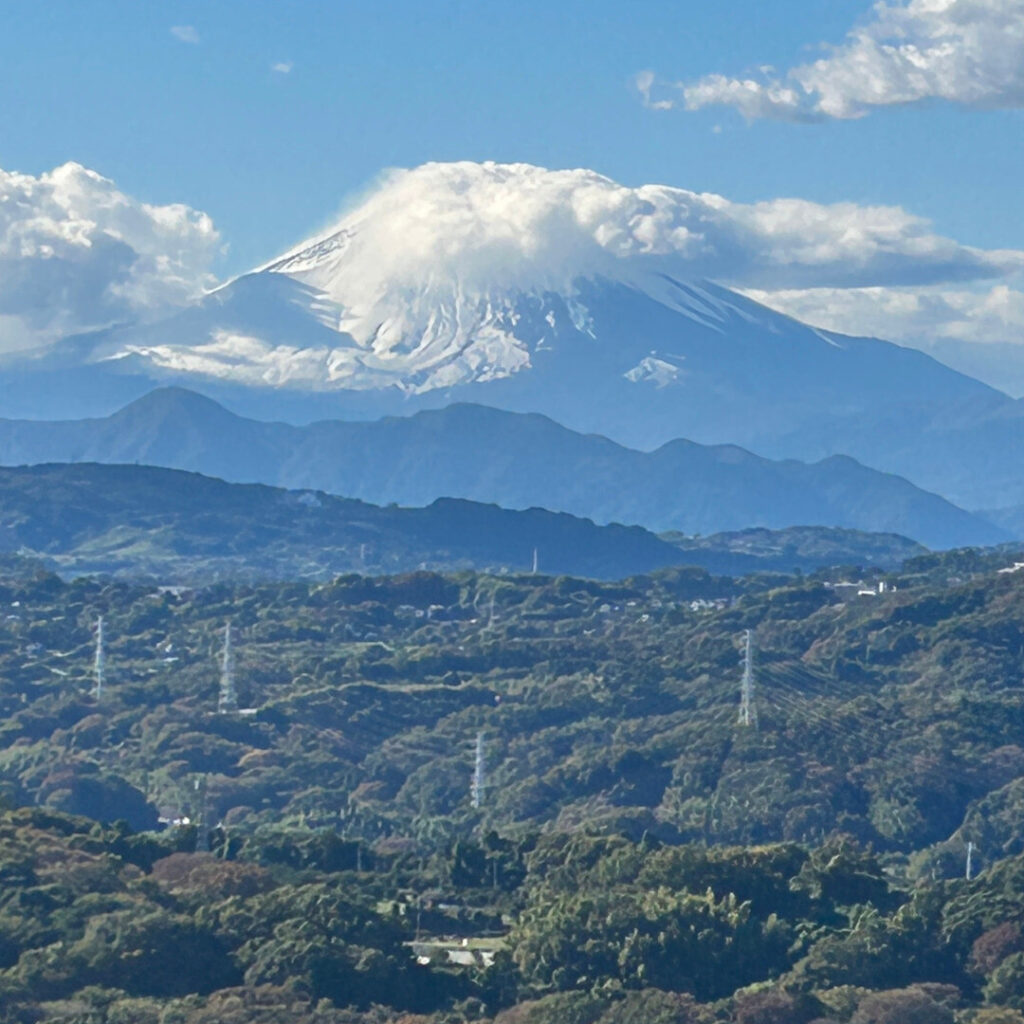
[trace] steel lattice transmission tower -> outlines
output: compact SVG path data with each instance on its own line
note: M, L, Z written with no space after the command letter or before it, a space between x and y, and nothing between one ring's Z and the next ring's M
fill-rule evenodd
M105 681L105 641L103 616L98 616L96 624L96 639L94 665L94 685L92 694L97 701L102 700Z
M218 701L218 713L224 713L236 711L238 707L238 702L235 684L235 659L232 641L232 627L229 621L225 627L224 640L221 661L221 670L220 687Z
M485 770L485 753L484 734L481 730L476 736L474 770L471 788L472 807L479 810L483 803L486 785Z
M741 694L738 718L739 725L757 727L757 715L754 697L753 638L753 631L749 629L745 630L743 672L741 686Z
M193 818L196 829L196 852L209 852L209 821L208 792L208 776L204 773L194 779L194 805Z

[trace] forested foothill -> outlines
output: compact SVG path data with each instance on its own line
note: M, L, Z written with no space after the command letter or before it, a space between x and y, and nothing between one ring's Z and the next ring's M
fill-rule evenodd
M296 583L225 582L186 588L100 578L60 579L35 562L9 555L0 566L0 1014L2 1024L284 1024L811 1024L1024 1024L1024 571L1009 571L1019 554L964 551L916 556L894 570L823 569L812 574L720 577L699 569L672 569L613 583L543 575L415 574ZM225 627L230 622L238 708L219 712ZM745 633L752 630L753 723L738 722ZM103 617L103 687L96 693L96 622Z

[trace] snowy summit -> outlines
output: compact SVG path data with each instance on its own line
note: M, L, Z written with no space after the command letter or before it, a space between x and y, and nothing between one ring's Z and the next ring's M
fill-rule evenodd
M920 268L995 257L937 240L923 222L898 223L899 210L781 200L748 205L658 184L628 188L590 170L550 170L523 164L435 163L391 173L329 229L170 316L131 323L74 340L67 347L99 371L155 382L202 383L224 389L318 397L318 409L360 419L465 400L548 415L576 429L602 433L645 448L681 436L704 441L760 442L766 435L786 436L823 416L853 418L895 400L958 398L988 390L914 351L810 328L731 289L776 288L782 281L816 287L868 280L877 267L905 259Z
M535 349L554 343L563 316L577 329L590 331L590 315L581 295L581 282L602 280L621 284L709 323L722 319L721 300L699 290L681 290L671 281L715 273L716 239L734 218L725 199L659 186L630 189L587 170L551 171L529 165L462 162L391 172L369 196L327 231L219 290L205 305L234 310L237 292L253 303L257 282L308 314L305 334L298 332L293 308L244 332L226 322L214 324L206 336L171 345L128 345L111 355L135 354L163 368L257 383L311 387L374 388L393 384L404 390L418 391L504 377L530 366ZM291 288L267 275L278 275L301 288Z

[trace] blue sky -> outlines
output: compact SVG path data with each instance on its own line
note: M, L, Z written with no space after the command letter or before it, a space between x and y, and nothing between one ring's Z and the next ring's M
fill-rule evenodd
M651 68L667 78L690 80L714 72L737 74L767 63L783 68L812 58L820 41L838 42L869 10L864 0L718 0L716 4L609 0L533 2L306 2L128 3L48 0L40 4L7 3L0 43L0 167L36 174L73 159L113 179L126 192L151 202L181 201L210 213L230 247L222 271L235 272L269 257L328 219L348 194L368 184L382 168L453 159L524 161L554 167L590 167L629 185L662 182L743 201L791 195L815 200L897 204L932 220L939 232L982 247L1024 247L1019 180L1024 161L1024 124L1020 110L968 111L943 103L879 111L862 119L810 125L746 120L730 108L658 111L643 108L631 81L638 71ZM189 25L199 42L182 42L170 30ZM270 70L275 63L291 64L290 73Z
M266 261L333 220L390 169L433 161L527 162L549 168L591 168L631 188L654 182L724 196L753 249L720 279L812 324L926 346L955 362L959 347L1024 340L1024 0L218 0L218 2L0 1L0 352L50 343L61 334L178 303L197 290ZM784 278L804 224L824 267L845 260L870 271L837 284ZM995 344L985 346L986 370L967 360L969 372L999 376L1005 359ZM771 286L738 271L755 257L773 267ZM52 180L48 173L71 160L109 179L105 184L71 170ZM918 249L927 256L928 282L913 288ZM774 201L791 196L824 207L788 208ZM1018 347L1019 390L1024 393L1024 344ZM53 310L53 294L67 296L68 309Z

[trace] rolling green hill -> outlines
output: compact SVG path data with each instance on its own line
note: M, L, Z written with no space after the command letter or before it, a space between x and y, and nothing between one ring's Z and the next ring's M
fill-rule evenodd
M699 569L671 569L618 582L468 572L183 588L85 578L67 582L15 557L0 566L0 797L15 810L0 815L0 1019L135 1022L294 1021L324 1024L443 1024L480 1019L501 1024L748 1024L752 1021L1017 1024L1024 1004L1024 741L1024 573L1009 572L1014 554L961 552L913 557L898 571L866 574L860 594L836 590L834 576L720 578ZM232 622L240 712L217 713L224 625ZM737 722L744 630L754 630L754 726ZM101 700L93 689L94 622L104 616L106 666ZM477 743L483 751L479 808L470 799ZM190 823L153 831L159 817ZM165 969L180 955L188 970Z
M341 572L401 572L419 568L450 569L471 568L514 572L532 569L535 550L539 571L610 579L681 563L702 566L720 574L809 571L828 565L869 565L890 568L926 549L900 536L808 527L779 531L754 530L697 539L673 535L660 539L638 527L598 526L587 520L537 509L514 511L457 499L441 499L424 508L379 507L312 491L295 492L256 485L229 484L196 474L149 467L78 464L0 469L0 550L35 554L65 575L96 573L174 583L229 579L329 579Z
M78 464L0 469L0 550L34 552L66 574L97 573L148 576L168 583L217 578L328 578L344 571L399 572L419 568L529 570L535 549L545 571L608 578L643 572L684 561L678 549L639 527L601 526L572 516L536 509L513 511L466 501L442 499L425 508L380 507L312 491L292 492L266 486L229 484L197 474L149 467Z

